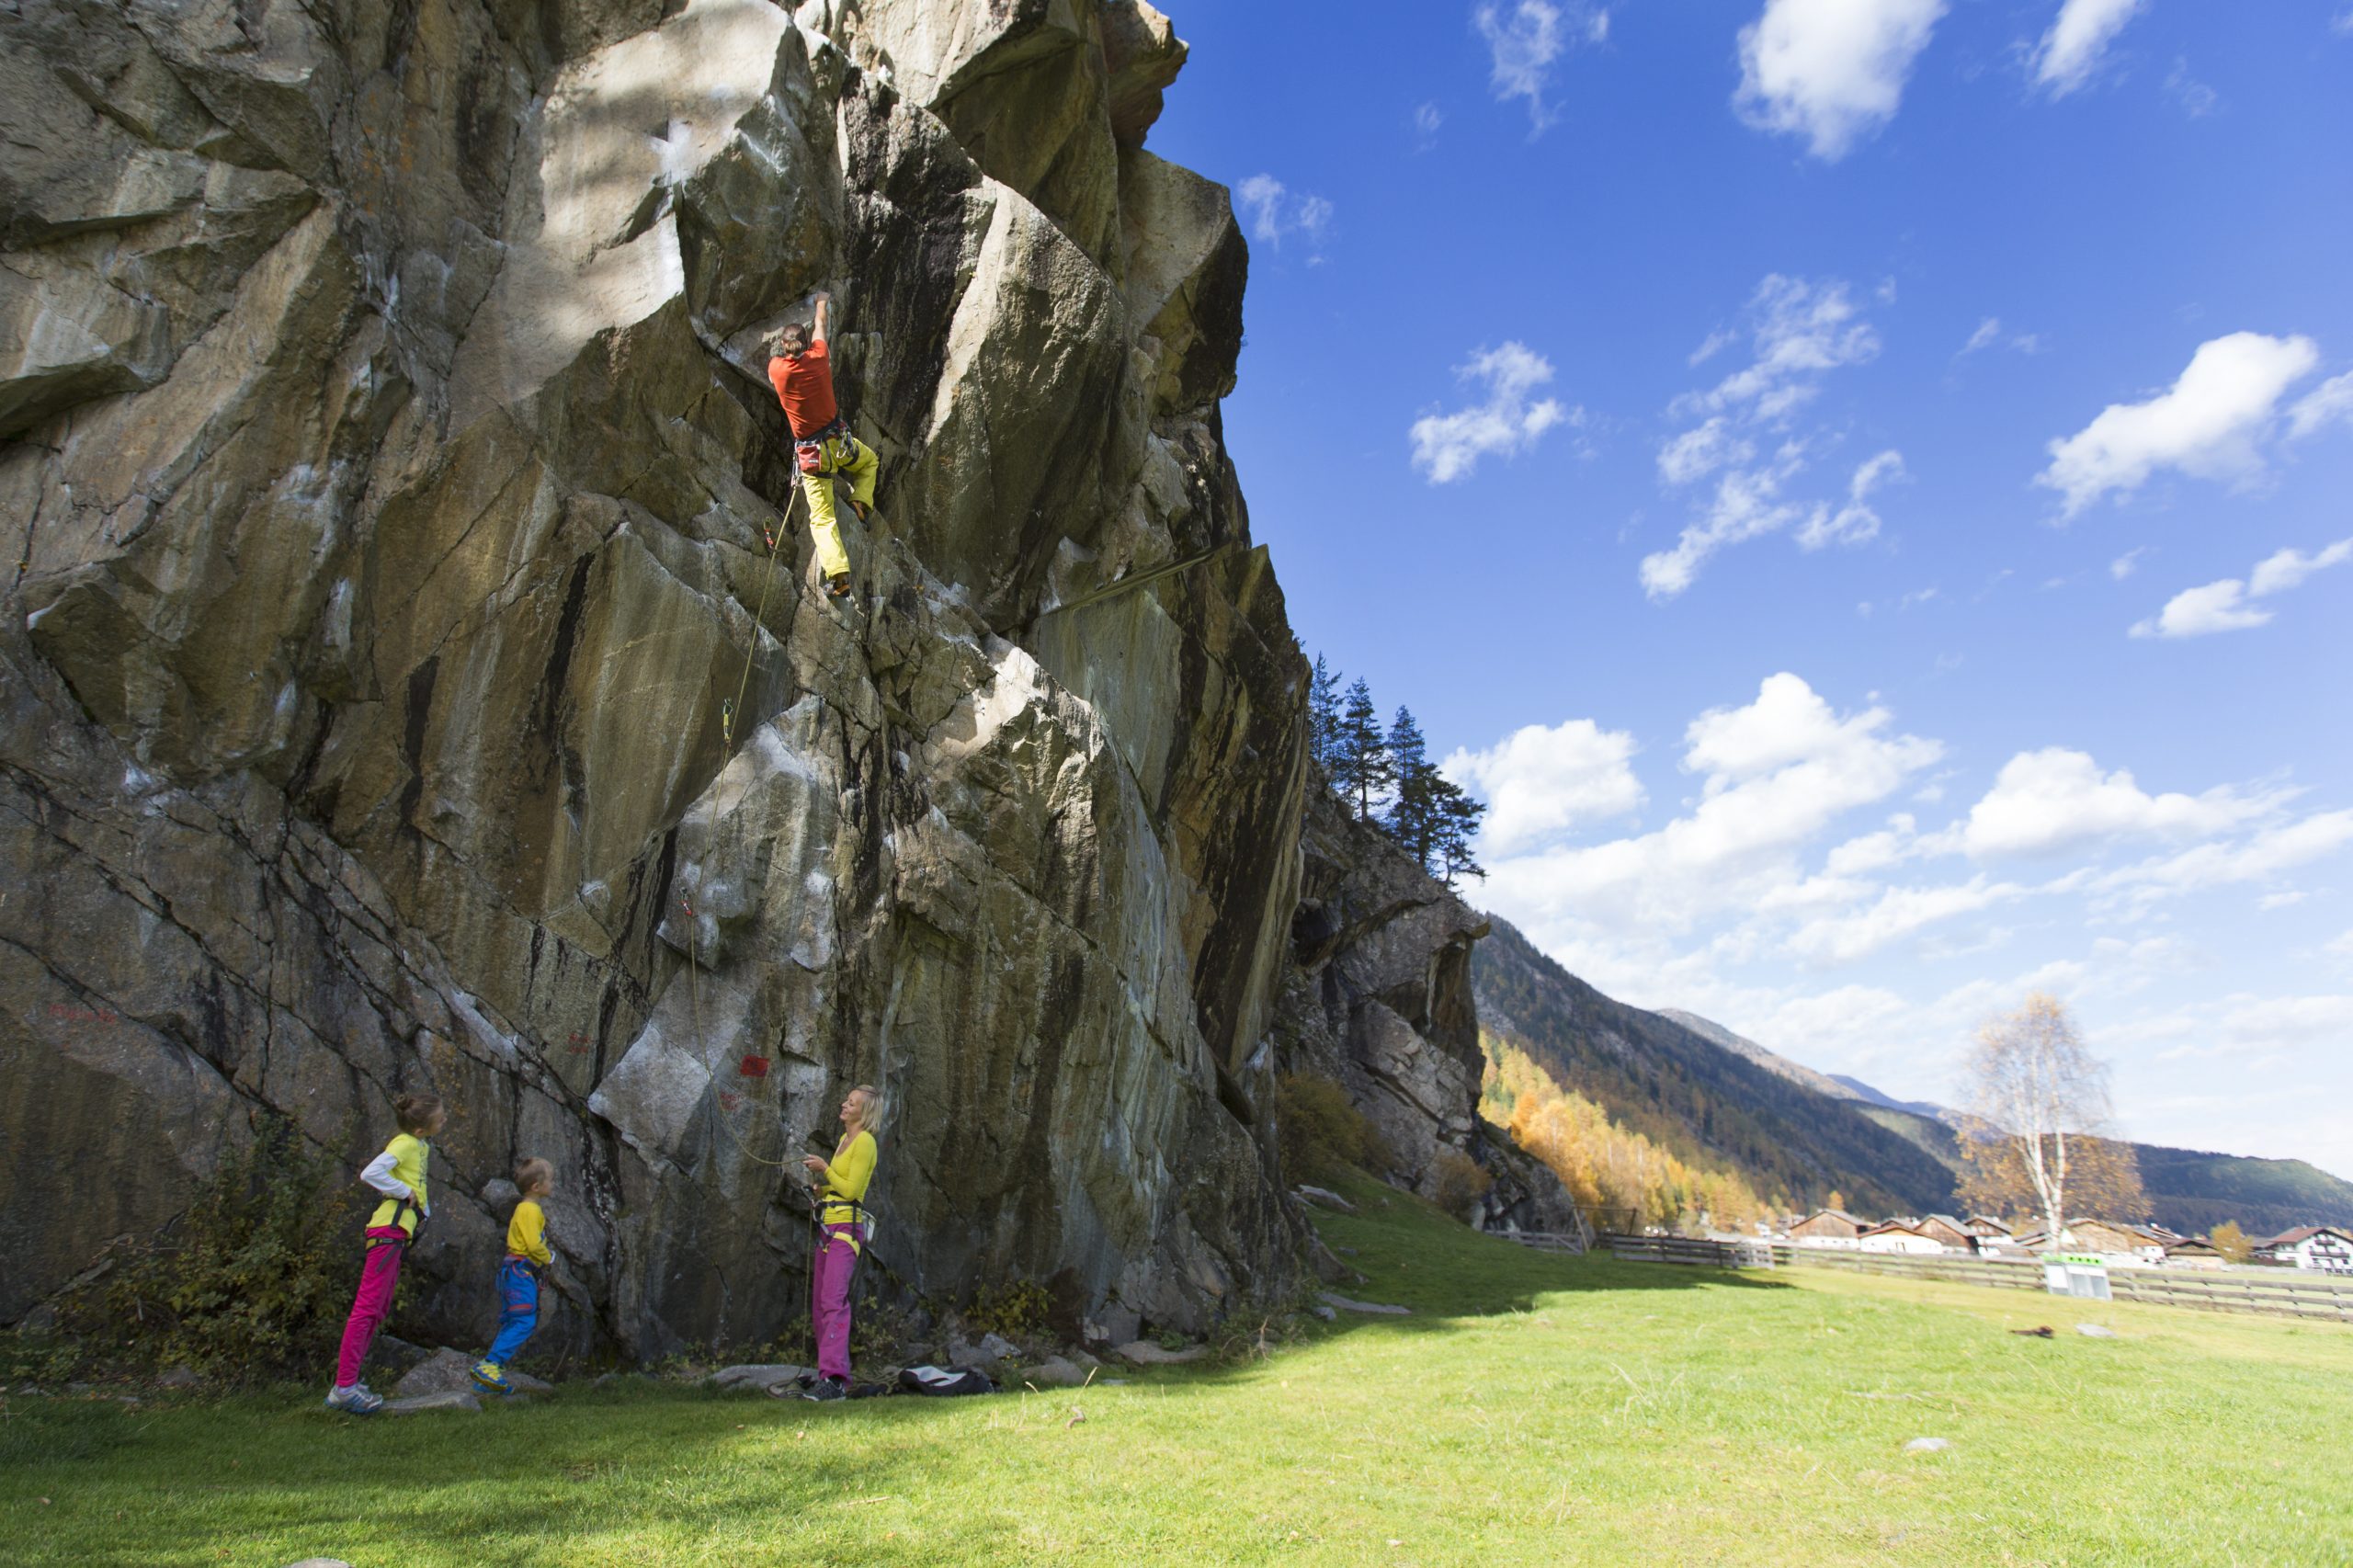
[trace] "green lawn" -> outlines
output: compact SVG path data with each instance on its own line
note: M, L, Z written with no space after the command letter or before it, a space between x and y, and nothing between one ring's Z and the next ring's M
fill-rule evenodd
M1135 1376L1128 1386L960 1401L894 1399L822 1408L644 1382L572 1390L532 1406L363 1425L324 1415L310 1391L130 1410L95 1401L12 1399L0 1430L0 1563L267 1564L324 1553L369 1568L543 1564L1313 1562L1317 1563L2353 1563L2353 1329L1793 1269L1760 1276L1540 1256L1455 1228L1408 1199L1356 1183L1364 1215L1324 1219L1324 1234L1372 1278L1353 1294L1414 1306L1414 1318L1349 1321L1262 1361ZM1951 1439L1941 1454L1902 1453L1915 1435ZM2043 1322L2062 1331L2049 1342L2006 1332ZM2078 1336L2079 1321L2106 1323L2120 1339Z

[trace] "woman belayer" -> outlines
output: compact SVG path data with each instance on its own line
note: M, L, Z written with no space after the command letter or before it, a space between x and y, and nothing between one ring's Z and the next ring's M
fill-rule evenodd
M861 1085L846 1095L838 1114L845 1132L830 1162L814 1154L803 1158L819 1202L819 1245L812 1271L812 1312L819 1376L805 1396L820 1402L846 1398L849 1375L850 1289L858 1258L869 1234L862 1201L877 1165L879 1149L871 1128L879 1121L880 1097L873 1086Z

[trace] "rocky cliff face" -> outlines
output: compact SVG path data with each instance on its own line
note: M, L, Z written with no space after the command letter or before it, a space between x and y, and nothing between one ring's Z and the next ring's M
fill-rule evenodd
M910 1288L953 1297L976 1279L1051 1278L1065 1300L1186 1327L1294 1282L1303 1233L1274 1168L1268 1042L1299 887L1304 670L1222 444L1217 404L1233 379L1246 255L1223 191L1141 146L1184 48L1142 0L842 0L786 11L764 0L25 1L0 11L0 1323L17 1318L116 1235L153 1228L264 1108L360 1156L389 1134L389 1095L429 1087L450 1101L413 1308L453 1336L483 1329L510 1161L551 1157L559 1336L631 1353L773 1333L801 1298L797 1159L849 1084L877 1082L890 1102L876 1252ZM790 506L790 452L758 343L820 287L833 291L843 408L885 463L879 517L847 531L856 597L825 601Z
M1334 1079L1379 1129L1393 1160L1390 1178L1432 1199L1438 1198L1448 1153L1480 1165L1493 1184L1465 1217L1482 1227L1569 1233L1578 1228L1573 1202L1556 1176L1478 1115L1483 1062L1472 976L1472 945L1489 933L1490 920L1455 897L1392 841L1351 817L1349 807L1319 782L1310 791L1302 842L1304 879L1291 930L1292 956L1274 1028L1281 1067Z

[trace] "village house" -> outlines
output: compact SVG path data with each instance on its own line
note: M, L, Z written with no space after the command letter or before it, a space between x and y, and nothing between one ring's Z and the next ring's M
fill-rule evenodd
M1866 1222L1840 1210L1824 1209L1791 1225L1789 1230L1789 1237L1795 1244L1843 1248L1853 1248L1859 1233L1868 1227Z
M1932 1214L1919 1221L1918 1230L1938 1242L1947 1250L1965 1252L1972 1250L1972 1237L1961 1221L1949 1215Z
M2335 1226L2301 1226L2254 1244L2254 1256L2276 1263L2332 1273L2353 1275L2353 1233Z
M2053 1244L2043 1231L2036 1230L2016 1237L2018 1247L2039 1252L2056 1251L2101 1255L2119 1261L2156 1264L2164 1259L2164 1244L2149 1233L2148 1228L2125 1222L2078 1217L2067 1221L2058 1244Z
M2180 1239L2165 1247L2164 1260L2167 1267L2200 1269L2220 1269L2227 1267L2229 1260L2203 1236Z
M1891 1221L1862 1230L1855 1244L1860 1252L1937 1255L1945 1251L1944 1244L1927 1233L1919 1221Z

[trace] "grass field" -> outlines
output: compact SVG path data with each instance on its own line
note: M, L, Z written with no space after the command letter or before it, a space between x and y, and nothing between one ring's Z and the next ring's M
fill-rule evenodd
M2353 1563L2353 1330L1800 1269L1761 1276L1539 1255L1461 1230L1406 1198L1361 1182L1362 1216L1324 1218L1324 1233L1371 1278L1353 1294L1412 1306L1414 1317L1346 1322L1263 1360L1134 1375L1128 1385L958 1401L892 1399L822 1408L631 1380L520 1407L364 1425L323 1414L314 1390L167 1405L13 1398L0 1426L0 1563L280 1564L319 1553L370 1568L504 1565L1112 1563ZM1915 1436L1949 1438L1943 1453L1903 1453ZM2007 1332L2045 1322L2061 1332L2048 1342ZM2116 1340L2075 1334L2085 1320L2114 1327Z

